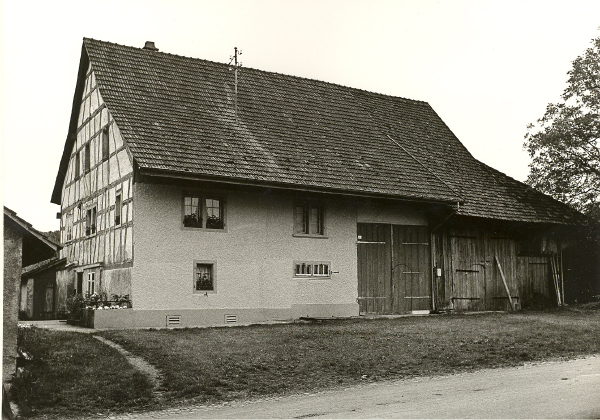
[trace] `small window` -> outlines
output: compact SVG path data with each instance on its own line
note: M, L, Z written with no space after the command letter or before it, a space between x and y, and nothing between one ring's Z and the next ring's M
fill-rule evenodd
M326 262L312 262L303 261L299 262L294 262L294 277L330 277L330 263Z
M114 218L115 226L117 226L121 224L122 203L121 194L117 194L116 196L115 203L115 211Z
M78 294L82 294L83 292L83 272L77 272L76 275L76 287L75 292Z
M213 263L195 263L194 274L194 292L202 292L215 291L215 272Z
M69 211L66 216L65 219L65 234L66 236L65 241L68 242L72 240L73 222L73 215L72 211Z
M312 235L319 236L324 235L324 209L323 205L314 203L300 203L295 205L294 210L294 234L301 235Z
M103 161L108 159L109 155L109 133L108 128L105 128L102 132L102 159Z
M185 195L183 202L183 226L187 227L213 229L224 229L224 201L219 198L209 197L209 198L198 195Z
M91 161L90 143L86 143L85 147L84 166L84 172L86 173L90 171Z
M184 196L184 218L183 223L184 227L191 227L202 228L202 213L200 203L200 198L196 196Z
M213 198L207 198L205 201L206 212L207 216L206 221L206 228L211 229L223 229L222 203L221 200Z
M90 295L95 293L95 272L92 272L88 273L87 289L87 293L90 294Z
M86 236L94 235L96 232L96 225L97 213L96 208L95 206L87 210L86 215Z
M81 170L80 165L80 154L78 150L75 155L75 179L79 178L81 174L80 173Z

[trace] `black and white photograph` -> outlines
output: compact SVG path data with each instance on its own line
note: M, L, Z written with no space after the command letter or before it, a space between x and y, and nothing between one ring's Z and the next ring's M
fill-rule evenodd
M354 418L481 419L600 418L600 2L589 0L51 0L2 0L2 131L4 223L2 419L53 419Z

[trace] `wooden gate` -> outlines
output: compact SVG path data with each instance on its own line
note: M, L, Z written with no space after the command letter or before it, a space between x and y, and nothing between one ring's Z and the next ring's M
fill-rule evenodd
M357 248L358 266L358 288L360 313L389 314L405 313L417 310L431 310L431 260L428 228L424 226L410 226L383 224L365 224L359 223L357 228L358 234Z

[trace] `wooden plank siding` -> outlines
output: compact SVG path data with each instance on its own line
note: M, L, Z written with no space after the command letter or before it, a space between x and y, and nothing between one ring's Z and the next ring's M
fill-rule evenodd
M507 282L511 297L516 308L543 304L547 305L556 295L551 286L550 277L549 252L540 251L535 255L520 252L529 238L508 229L501 231L479 227L461 228L456 226L433 233L434 254L433 269L441 269L441 276L434 276L435 308L443 310L468 311L497 310L511 310L506 290L499 270L493 257L498 259Z

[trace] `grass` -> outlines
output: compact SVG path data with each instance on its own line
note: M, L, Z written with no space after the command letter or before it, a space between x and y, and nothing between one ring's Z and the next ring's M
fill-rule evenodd
M127 411L133 407L142 408L152 403L151 385L147 378L136 370L115 350L101 343L87 334L52 331L36 328L20 328L18 338L20 347L33 356L32 362L19 377L13 379L10 398L17 404L22 417L68 418L91 414L107 413L111 411Z
M583 310L563 310L509 314L496 313L365 320L342 320L311 324L265 325L233 328L115 331L104 331L101 335L120 344L134 354L143 357L163 373L162 401L152 400L147 384L140 380L136 382L132 374L126 375L131 386L129 392L138 396L128 401L103 398L102 411L118 412L189 403L213 403L231 400L295 393L382 380L446 374L488 368L519 365L525 362L574 357L600 353L600 310L592 308ZM104 357L110 357L111 363L118 363L108 350L95 349L104 356L94 357L93 369L69 380L79 390L89 386L93 389L89 399L94 409L88 413L100 413L100 407L93 399L94 392L112 393L100 390L109 383L95 375L95 371L104 374L104 368L94 366ZM42 347L49 347L42 356L55 358L54 351L78 353L84 348L73 344L60 346L45 340ZM40 375L35 378L41 382L56 383L56 378ZM58 406L66 407L81 399L66 401L63 396ZM91 347L104 346L89 337ZM29 400L37 409L38 401ZM44 396L43 401L50 401L51 396Z

